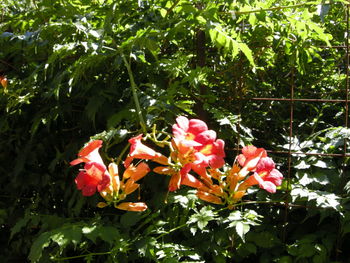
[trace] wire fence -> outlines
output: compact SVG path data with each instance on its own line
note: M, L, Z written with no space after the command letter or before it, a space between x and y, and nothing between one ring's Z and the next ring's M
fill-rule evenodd
M321 159L327 157L337 158L341 160L342 166L342 177L346 172L347 168L346 163L346 158L350 157L350 153L347 144L348 139L345 138L343 145L342 152L335 153L319 152L308 152L294 149L294 140L297 128L295 124L295 112L302 103L306 107L310 107L311 104L340 104L344 109L344 119L341 125L346 128L349 128L349 72L349 20L350 4L348 4L345 9L344 17L346 26L346 32L344 32L344 43L340 45L328 46L319 46L323 49L337 49L345 53L345 82L340 82L344 87L339 88L340 94L335 98L331 98L330 94L319 94L319 98L301 97L299 92L297 97L295 94L297 87L296 83L297 77L296 70L295 68L291 68L289 76L289 92L287 97L254 97L250 98L241 94L239 100L251 102L259 102L282 103L288 108L289 114L288 128L285 125L287 133L285 136L288 140L288 146L283 150L266 150L270 153L287 161L287 168L285 172L285 176L290 185L290 183L293 176L293 158L303 156L314 156ZM287 190L285 197L284 210L284 224L282 236L283 240L286 239L288 216L289 218L290 208L295 206L290 203L290 190ZM243 87L244 77L242 75L237 84L237 89L240 91ZM238 134L237 141L236 151L240 151L241 139ZM242 62L239 61L238 70L240 70ZM241 116L241 109L239 106L238 113ZM244 30L244 21L241 29Z

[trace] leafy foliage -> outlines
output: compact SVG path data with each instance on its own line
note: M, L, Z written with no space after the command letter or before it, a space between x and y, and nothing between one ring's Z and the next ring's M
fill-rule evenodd
M7 262L43 262L77 258L89 262L180 262L224 262L232 260L236 262L345 262L349 257L346 245L350 242L349 215L349 158L341 155L349 152L349 128L345 126L346 111L343 102L288 101L292 95L295 99L344 100L346 80L346 52L344 48L329 48L345 45L346 27L345 19L346 1L270 1L244 0L227 1L155 0L151 1L77 0L59 0L28 1L3 0L0 21L0 75L7 78L7 86L0 86L0 145L1 179L0 212L2 259ZM155 125L164 132L177 115L185 114L208 120L226 142L227 157L235 156L235 148L251 143L282 154L274 156L287 179L275 196L271 197L264 193L252 193L254 200L244 200L239 209L230 212L203 205L188 189L182 189L176 196L166 194L167 178L154 175L144 178L143 198L148 199L149 211L141 213L119 212L114 209L97 210L98 197L83 198L73 186L75 170L68 165L80 147L91 137L105 141L103 157L124 155L127 147L127 137L141 133L140 116L132 96L136 91L147 127ZM132 88L132 81L122 57L130 64L136 87ZM293 107L293 133L290 139L290 107ZM297 153L288 158L282 153L290 150ZM287 99L259 101L257 97Z

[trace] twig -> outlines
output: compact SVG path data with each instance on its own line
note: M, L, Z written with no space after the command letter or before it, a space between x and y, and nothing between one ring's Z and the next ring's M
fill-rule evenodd
M144 133L148 132L147 131L145 122L143 118L141 109L139 101L137 94L137 86L134 80L133 74L129 63L128 62L125 57L123 53L122 56L125 65L127 69L130 81L132 91L133 95L134 102L136 107L136 109L139 119L141 127Z

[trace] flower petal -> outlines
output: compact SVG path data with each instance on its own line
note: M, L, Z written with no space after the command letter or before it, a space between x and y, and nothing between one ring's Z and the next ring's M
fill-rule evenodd
M201 120L197 119L193 119L189 120L189 127L187 131L189 133L195 134L196 135L204 131L208 130L206 123Z

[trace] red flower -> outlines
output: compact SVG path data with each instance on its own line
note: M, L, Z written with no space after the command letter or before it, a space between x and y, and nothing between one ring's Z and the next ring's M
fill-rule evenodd
M102 146L102 140L95 140L91 142L81 150L78 154L79 158L75 159L69 163L73 166L83 162L87 163L88 162L94 162L98 163L103 164L103 162L101 157L98 151Z
M206 167L210 166L212 168L220 168L225 164L224 159L225 155L224 148L224 141L220 139L216 140L216 132L212 130L208 130L206 123L197 119L192 119L188 120L185 116L181 116L176 119L177 123L173 125L174 143L176 149L178 153L178 158L181 164L184 165L191 163L192 169L201 170Z
M131 144L129 156L125 159L124 166L127 167L129 166L133 159L149 159L162 164L168 164L168 158L163 155L155 151L141 142L142 138L142 134L139 135L134 137L130 139L129 140L130 145Z
M245 168L249 171L251 171L255 169L261 157L267 157L267 155L266 150L262 148L258 148L252 145L248 145L248 146L243 147L242 152L237 158L238 161L241 167Z
M85 196L90 196L94 194L96 190L100 192L109 186L111 181L111 177L108 172L104 163L98 151L102 146L102 140L94 140L82 149L78 154L79 158L76 159L69 163L72 165L76 165L83 162L85 163L84 170L79 173L75 180L78 190L82 190L82 194Z
M189 120L185 117L181 116L176 119L177 123L173 125L173 132L175 141L182 141L182 145L189 147L196 146L200 146L203 145L195 140L197 136L198 135L203 132L208 130L206 123L202 121L197 119L193 119Z
M275 193L276 191L276 186L277 186L281 185L283 177L283 175L276 169L275 168L275 164L271 158L267 157L262 157L256 167L256 170L252 176L251 176L245 181L242 184L239 188L239 190L243 190L253 185L259 184L259 187L271 193Z
M102 164L94 162L85 163L84 170L79 173L75 180L78 190L82 190L82 194L85 196L89 196L94 195L97 189L100 192L104 190L110 183L110 176L106 170L106 167Z

